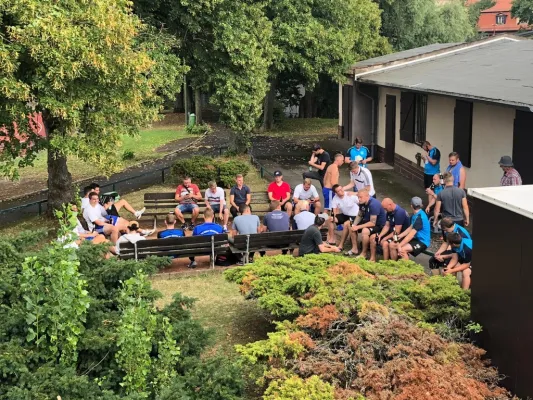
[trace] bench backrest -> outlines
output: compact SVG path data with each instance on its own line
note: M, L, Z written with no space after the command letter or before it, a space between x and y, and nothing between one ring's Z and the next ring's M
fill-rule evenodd
M145 258L149 256L177 256L181 257L190 256L213 255L227 250L229 246L228 239L228 234L219 234L211 236L192 236L180 238L154 239L143 240L136 243L120 243L120 259L136 259Z
M178 203L175 199L175 192L166 192L164 193L144 193L144 204L152 204L156 205L161 204L172 204L174 205ZM252 192L252 203L269 203L268 195L266 192ZM197 202L203 204L205 196L205 191L202 191L202 200ZM229 203L229 194L230 193L226 192L226 199Z
M289 246L294 245L299 243L305 230L291 230L293 231L269 232L247 235L236 235L234 238L233 247L240 250L252 250L270 247ZM327 229L323 229L321 232L323 240L325 240L327 235Z

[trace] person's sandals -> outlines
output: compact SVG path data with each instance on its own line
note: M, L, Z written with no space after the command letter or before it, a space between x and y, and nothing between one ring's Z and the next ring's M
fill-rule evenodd
M344 253L344 255L349 256L356 256L359 254L355 252L351 251L353 250L348 250L350 251Z

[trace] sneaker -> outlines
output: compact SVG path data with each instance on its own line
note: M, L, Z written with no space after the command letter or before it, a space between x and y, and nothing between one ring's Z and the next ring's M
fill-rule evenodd
M193 231L195 226L193 223L189 223L188 225L188 229L191 231Z
M236 265L239 266L244 266L244 262L245 261L241 260L237 262Z
M143 236L150 236L156 231L154 230L149 230L144 229L140 231Z
M228 229L226 225L223 225L223 230L224 232L228 232Z
M134 214L136 218L136 219L140 219L142 215L146 210L146 208L144 207L140 210L135 212Z
M188 225L187 223L183 223L181 227L183 231L186 231L188 229Z
M197 267L197 265L196 261L191 261L188 266L188 268L189 268L193 269Z

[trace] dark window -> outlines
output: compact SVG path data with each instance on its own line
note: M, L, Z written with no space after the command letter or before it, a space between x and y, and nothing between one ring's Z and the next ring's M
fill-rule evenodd
M473 108L473 103L468 101L456 100L456 103L454 115L454 127L453 150L459 153L460 159L462 163L465 167L471 167L472 122Z
M498 14L496 17L496 24L498 25L502 25L506 23L506 18L508 17L504 14Z
M401 110L400 139L410 143L421 143L426 140L427 101L427 95L411 93L409 92L401 92Z

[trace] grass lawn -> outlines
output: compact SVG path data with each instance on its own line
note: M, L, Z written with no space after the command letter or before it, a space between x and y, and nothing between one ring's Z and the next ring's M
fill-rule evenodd
M163 294L163 298L157 301L156 306L160 308L171 302L174 293L179 292L186 296L197 299L193 313L193 318L198 319L204 327L213 330L213 343L205 354L207 356L219 353L230 357L235 355L234 345L247 343L266 338L267 332L272 331L273 327L268 320L268 314L258 306L256 301L246 300L239 292L238 285L225 281L221 271L215 271L193 276L176 276L171 279L152 279L152 286Z
M272 130L268 132L269 135L274 136L297 135L337 135L338 131L338 119L306 118L286 118Z

